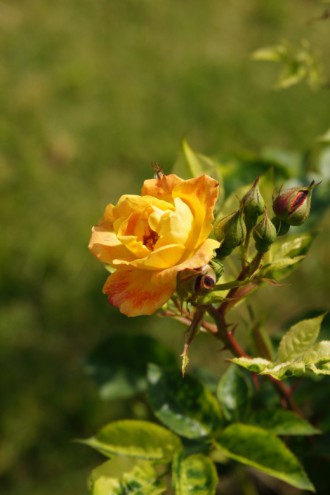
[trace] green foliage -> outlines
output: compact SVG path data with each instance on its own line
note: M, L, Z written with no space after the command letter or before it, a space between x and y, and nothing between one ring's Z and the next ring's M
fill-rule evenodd
M321 433L318 429L314 427L303 418L292 411L280 409L263 409L261 410L253 411L248 419L248 424L253 424L271 432L276 435L313 435Z
M330 374L330 341L315 342L319 334L320 328L324 315L311 319L302 321L291 327L289 331L283 336L279 346L278 357L275 362L260 358L249 358L243 357L231 359L233 362L251 371L266 375L268 374L277 379L281 380L294 375L300 376L310 372L316 375L326 375Z
M263 428L236 423L227 427L217 438L217 445L222 453L232 459L242 463L256 468L265 473L282 480L298 488L314 491L313 485L312 485L300 463L294 455L285 445L281 440Z
M219 400L224 418L228 421L231 422L239 421L244 419L249 411L251 406L252 388L251 382L248 376L237 367L232 365L230 365L220 380L217 391L217 396Z
M181 450L181 444L179 438L174 434L160 426L149 422L138 420L120 420L105 426L92 438L83 441L81 442L97 450L108 457L119 456L125 456L142 459L164 462L169 462L173 458L174 454Z
M147 386L146 374L147 368L147 364L150 362L165 366L173 366L177 363L175 355L159 342L150 336L139 334L114 334L106 340L100 343L92 352L88 357L86 363L86 373L94 379L99 388L100 394L103 399L119 399L128 398L145 391Z
M120 472L120 466L115 465L116 478L113 473L114 469L112 465L115 462L111 460L96 468L92 473L89 482L89 495L96 495L159 495L165 491L165 486L159 482L157 473L154 467L151 463L145 461L141 461L133 466L127 471L128 466L125 467L120 477L118 477Z
M154 365L150 365L148 373L148 399L154 413L164 424L183 437L191 439L201 438L206 438L214 434L222 427L222 417L219 405L214 397L197 378L187 375L183 378L179 371L162 369Z
M176 458L173 467L173 483L176 495L215 495L218 478L215 466L209 457L201 454L195 454L184 458L180 453Z
M275 85L275 89L285 89L298 83L305 80L312 89L318 89L324 82L322 71L320 64L308 41L304 39L296 49L286 41L276 45L257 49L252 55L252 60L261 61L276 62L282 64L282 71Z

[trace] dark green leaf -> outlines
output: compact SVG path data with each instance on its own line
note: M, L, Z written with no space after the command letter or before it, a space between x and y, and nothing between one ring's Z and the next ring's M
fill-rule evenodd
M217 394L221 407L222 412L226 420L231 422L241 420L245 417L250 408L250 401L252 394L252 389L249 377L241 370L236 366L230 365L222 377L219 383Z
M250 423L265 429L277 435L310 435L319 434L320 430L317 429L300 416L291 411L280 409L263 409L265 410L256 411L251 414L248 419L248 423Z
M149 386L148 387L148 395L150 404L156 416L167 426L177 433L187 438L191 439L210 436L219 430L222 424L222 417L218 403L215 398L204 386L197 378L187 375L183 378L180 372L176 370L164 370L154 365L150 365L148 375Z
M295 456L280 439L273 435L268 431L258 427L236 423L223 430L217 439L217 443L221 451L228 457L242 463L256 468L267 474L271 475L288 483L297 488L314 491L314 487L308 478L301 464Z
M105 426L93 437L82 442L97 450L106 456L110 457L115 456L124 456L164 462L169 462L175 453L181 450L182 446L180 440L175 434L160 426L146 421L134 420L121 420L109 424Z
M147 335L116 334L112 336L98 346L89 356L87 360L86 367L87 372L95 381L99 385L100 394L103 399L121 399L130 397L138 393L145 391L147 386L146 376L147 370L147 364L150 362L166 366L175 366L176 362L176 358L174 354L163 346L160 342Z
M173 482L176 495L214 495L216 492L216 487L218 479L216 470L214 465L210 458L201 454L196 454L184 458L180 455L177 456L173 466Z

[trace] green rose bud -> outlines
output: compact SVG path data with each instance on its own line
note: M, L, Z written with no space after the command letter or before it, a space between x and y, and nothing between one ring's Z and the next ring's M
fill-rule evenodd
M307 218L310 212L312 192L317 185L313 180L308 187L298 187L292 188L282 191L280 190L279 194L273 199L273 210L277 218L292 226L297 226L303 224Z
M264 211L264 215L262 219L256 226L253 232L253 238L254 236L256 250L260 253L264 253L269 250L272 243L276 240L277 236L276 228L272 222L269 218L265 207Z
M256 225L258 217L262 214L264 209L265 203L263 197L261 196L258 184L259 184L259 178L258 176L249 191L243 196L242 201L244 208L245 222L248 229L252 229Z
M237 247L243 243L246 233L246 229L245 224L243 218L243 213L244 209L242 206L238 211L216 221L214 227L214 233L217 240L222 242L221 246L216 250L218 258L222 258L228 255Z

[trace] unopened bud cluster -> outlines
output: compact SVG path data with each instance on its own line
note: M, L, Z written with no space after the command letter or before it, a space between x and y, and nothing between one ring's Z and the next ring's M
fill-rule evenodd
M291 226L297 226L302 224L307 218L310 212L312 191L317 185L314 181L307 187L298 187L280 191L273 199L273 210L275 215L272 221L268 215L265 206L265 202L259 190L259 178L257 178L250 189L241 199L239 209L227 216L216 220L214 227L214 233L216 238L221 242L221 246L217 249L217 257L221 259L227 256L237 247L243 244L246 238L252 231L255 243L255 247L258 252L263 253L267 252L272 244L278 236L286 234ZM258 218L263 214L261 220Z
M278 237L287 233L291 226L301 225L307 218L310 212L312 192L316 185L314 181L307 187L297 187L279 191L273 198L273 206L274 216L271 220L268 215L264 200L259 189L259 178L257 178L251 187L240 201L239 208L230 214L215 221L214 228L214 235L221 244L216 251L216 257L208 264L196 269L185 269L177 274L177 292L181 300L197 305L201 297L213 290L218 280L223 273L223 267L222 260L233 252L235 248L244 245L244 254L248 249L250 238L253 237L255 250L262 255L267 252Z

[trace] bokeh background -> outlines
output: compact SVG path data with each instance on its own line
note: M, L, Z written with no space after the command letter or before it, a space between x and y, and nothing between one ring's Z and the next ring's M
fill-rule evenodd
M228 2L213 0L110 0L12 0L0 2L0 212L2 223L0 242L0 326L0 380L1 392L0 431L1 437L0 458L1 492L10 495L76 495L85 493L87 472L100 461L99 455L71 441L75 438L90 436L104 423L118 417L139 415L139 404L125 401L106 402L99 399L96 388L84 372L84 356L106 336L116 331L150 333L180 354L183 328L155 317L127 319L110 307L100 290L107 274L86 250L91 227L100 217L106 203L116 201L122 193L138 193L142 179L152 177L151 162L158 161L167 172L175 160L181 138L185 136L195 149L216 157L232 152L258 152L266 147L281 148L294 158L296 150L307 150L330 126L330 90L324 89L313 93L304 83L284 91L272 91L278 68L270 64L252 62L250 56L252 50L287 39L294 44L307 37L325 61L329 60L329 21L308 23L322 11L321 2L310 0L235 0ZM323 229L307 261L282 289L267 288L258 303L274 329L303 310L325 308L329 292L328 215L320 223ZM190 358L216 371L220 369L222 359L211 340L202 335Z

